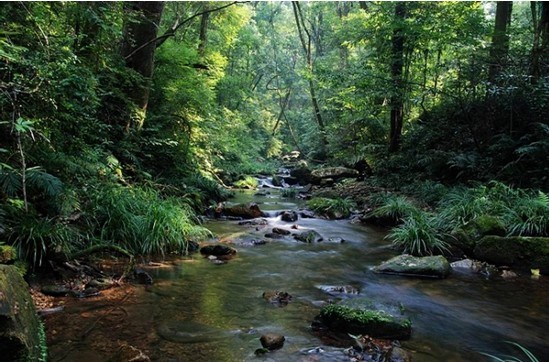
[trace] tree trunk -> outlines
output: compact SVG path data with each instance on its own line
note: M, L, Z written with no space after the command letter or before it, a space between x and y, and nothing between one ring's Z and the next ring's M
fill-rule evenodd
M406 17L406 2L398 2L395 6L395 18L396 26L393 32L392 37L391 75L393 86L390 102L391 106L390 119L390 133L389 152L396 152L400 146L400 139L403 125L404 105L404 86L403 78L404 56L404 45L405 41L404 26L404 21Z
M310 31L307 29L299 3L300 2L294 1L292 3L298 33L302 47L306 56L307 66L310 73L308 78L309 90L315 118L318 124L320 136L321 156L324 157L326 152L327 141L325 131L325 127L323 119L317 97L312 76L314 72L314 62L313 64L311 45L312 39ZM304 39L306 35L308 39Z
M537 2L531 1L532 18L534 27L534 38L531 57L531 68L530 72L532 84L536 84L541 76L547 75L547 64L545 64L543 71L540 62L544 54L547 54L549 41L549 4L546 2ZM541 6L541 16L538 23L537 16L537 5Z
M126 125L126 130L128 131L133 122L138 129L142 127L145 117L149 99L150 89L154 66L154 57L156 46L154 39L156 39L158 27L164 7L164 2L128 2L124 4L128 16L124 25L124 32L123 41L121 49L121 55L125 58L127 67L134 70L143 77L143 84L134 86L128 90L128 96L134 101L137 108L136 114L132 115ZM149 44L143 47L142 44Z
M199 38L198 54L202 57L204 56L207 42L207 34L209 22L210 12L207 12L209 9L207 5L205 5L204 8L204 12L201 17L200 29Z
M497 83L497 77L506 66L509 47L509 37L507 29L511 19L512 9L512 1L497 1L496 14L494 32L492 38L492 43L490 51L490 62L488 78L489 82L494 84Z

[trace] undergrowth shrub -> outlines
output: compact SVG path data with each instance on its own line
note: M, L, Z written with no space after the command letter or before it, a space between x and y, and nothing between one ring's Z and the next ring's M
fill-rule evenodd
M298 189L291 187L287 187L289 188L283 188L281 191L281 197L286 198L296 198L299 193Z
M409 199L404 196L393 194L380 193L372 196L371 200L372 206L377 206L372 213L372 216L380 218L389 218L396 221L400 221L420 211L420 209Z

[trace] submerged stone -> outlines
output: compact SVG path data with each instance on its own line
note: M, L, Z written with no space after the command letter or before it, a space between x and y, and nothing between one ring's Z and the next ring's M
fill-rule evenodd
M442 256L435 256L417 257L407 254L403 254L382 263L373 269L376 273L423 277L446 278L451 273L451 267L447 259Z
M281 220L287 222L294 222L298 220L298 216L297 212L293 211L284 211L281 215Z

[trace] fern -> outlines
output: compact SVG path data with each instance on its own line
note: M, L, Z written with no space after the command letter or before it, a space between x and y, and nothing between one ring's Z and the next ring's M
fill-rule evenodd
M60 195L63 189L63 184L60 179L46 172L40 167L33 167L26 170L27 176L27 182L29 186L34 189L43 192L47 196L51 197L55 197Z

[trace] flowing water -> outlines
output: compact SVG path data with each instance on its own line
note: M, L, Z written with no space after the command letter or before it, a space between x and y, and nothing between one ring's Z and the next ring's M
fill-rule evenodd
M67 299L65 312L45 318L52 361L108 361L128 360L140 350L154 361L347 361L339 349L323 345L310 329L311 322L324 302L345 296L329 295L318 287L325 285L350 285L358 289L361 295L383 302L401 303L412 322L413 332L411 340L402 342L403 347L412 353L412 361L477 361L488 360L478 352L497 354L516 352L506 341L515 341L528 348L542 361L549 359L549 282L547 277L533 279L528 276L506 279L467 272L455 272L446 280L418 279L374 274L370 268L397 254L389 246L382 231L350 223L346 220L298 219L298 230L314 229L326 238L344 238L344 243L326 242L307 244L287 238L275 240L263 245L251 245L251 240L259 240L274 227L290 229L291 224L274 217L267 218L267 226L244 226L235 221L210 221L205 224L222 241L232 241L238 256L224 264L216 264L198 254L188 258L171 261L170 266L147 269L156 281L153 285L119 288L111 298L81 300ZM263 211L275 212L299 207L298 201L280 198L279 190L269 189L271 195L254 197L252 192L241 192L232 201L236 203L255 201ZM253 352L260 347L259 336L270 332L286 336L284 348L257 358ZM273 306L262 298L263 291L284 290L294 297L286 307Z

